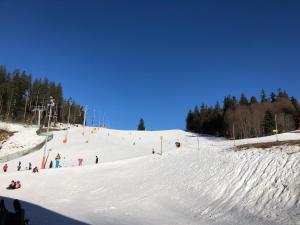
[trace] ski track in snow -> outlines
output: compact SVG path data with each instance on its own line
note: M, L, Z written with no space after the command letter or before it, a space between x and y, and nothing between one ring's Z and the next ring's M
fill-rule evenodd
M47 167L59 152L62 157L62 168L41 170L37 175L24 169L30 161L34 166L40 167L43 149L9 162L9 172L0 175L0 195L12 199L17 198L34 205L25 204L26 213L32 224L67 224L150 225L228 225L257 224L266 225L300 225L300 146L280 146L265 150L253 149L236 152L232 150L233 145L232 141L208 136L199 136L199 150L197 138L194 134L178 130L147 132L110 130L101 128L95 134L91 134L92 128L86 128L85 136L82 136L82 127L72 127L68 134L68 144L62 144L66 131L54 132L54 139L48 143L48 148L51 149ZM12 179L21 180L23 186L20 190L9 191L4 189ZM237 144L274 141L274 136L261 138L238 140ZM291 132L279 135L280 140L300 139L300 133ZM160 154L160 136L163 136L163 155L151 154L153 148ZM16 172L18 161L22 161L22 172ZM82 167L77 167L77 158L84 158ZM47 213L39 208L30 211L31 207L41 207L52 211ZM175 148L175 141L181 142L182 148ZM99 165L94 163L96 154L99 156ZM28 131L23 137L32 134Z

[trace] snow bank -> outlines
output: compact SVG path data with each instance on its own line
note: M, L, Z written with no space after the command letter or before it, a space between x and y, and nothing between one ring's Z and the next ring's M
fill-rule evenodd
M32 127L26 127L22 125L16 124L12 124L1 122L0 123L0 129L6 130L11 132L15 132L13 136L10 137L7 141L2 144L2 147L0 151L0 157L6 156L6 155L26 150L27 149L32 148L41 143L44 141L45 137L38 136L36 133L36 128Z

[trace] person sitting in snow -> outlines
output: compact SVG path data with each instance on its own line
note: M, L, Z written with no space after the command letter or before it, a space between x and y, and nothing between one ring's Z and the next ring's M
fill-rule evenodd
M17 189L21 188L21 184L20 181L17 181L16 184L15 189Z
M12 189L16 189L16 182L13 180L12 180L8 187L7 188L7 189L12 190Z

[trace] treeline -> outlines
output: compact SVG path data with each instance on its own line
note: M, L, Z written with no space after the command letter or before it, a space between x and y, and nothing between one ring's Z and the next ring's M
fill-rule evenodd
M255 96L253 96L248 99L243 93L238 100L235 96L226 96L222 107L218 102L213 106L209 107L203 103L201 106L195 106L194 110L189 110L186 120L186 129L193 132L220 136L224 136L228 138L243 138L258 137L272 134L276 131L275 118L276 117L278 132L285 132L298 129L299 128L300 106L296 98L290 97L286 91L279 89L277 93L272 92L268 97L263 89L261 92L259 102Z
M51 119L51 122L61 122L66 123L68 119L69 109L70 106L70 123L82 123L84 114L82 106L72 101L64 99L62 84L50 81L46 78L42 79L32 79L32 76L23 71L17 70L11 72L7 72L6 68L0 65L0 120L4 121L19 122L30 124L36 124L38 119L38 112L33 110L36 108L41 106L45 107L41 117L41 124L46 124L47 122L49 110L50 96L54 97L55 103Z

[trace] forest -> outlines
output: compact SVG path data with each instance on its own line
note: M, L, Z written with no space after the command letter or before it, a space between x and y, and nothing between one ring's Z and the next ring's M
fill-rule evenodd
M12 72L8 72L4 66L0 65L0 121L15 122L29 124L37 124L38 117L38 113L37 109L43 109L41 116L41 125L45 125L49 116L50 98L54 98L54 104L51 115L51 122L56 123L60 122L64 123L68 122L68 116L70 123L74 124L83 123L84 112L83 107L75 102L72 98L65 99L63 95L63 88L61 84L50 81L46 78L42 79L33 79L31 74L26 73L25 71L15 70Z
M296 98L288 95L288 93L284 90L278 89L278 93L271 92L269 97L264 90L261 90L259 101L255 96L251 96L249 99L242 93L239 99L234 96L229 95L224 97L223 106L218 102L213 106L208 107L204 102L200 107L196 105L193 111L189 110L186 120L186 130L202 134L207 134L219 136L223 136L227 138L235 138L240 139L245 138L258 137L295 130L299 128L300 106Z

